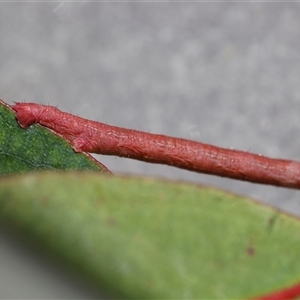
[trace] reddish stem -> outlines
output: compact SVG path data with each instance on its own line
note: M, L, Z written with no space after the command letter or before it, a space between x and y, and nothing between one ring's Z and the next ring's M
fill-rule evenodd
M164 164L174 166L188 170L258 183L294 188L300 188L300 162L278 159L274 159L242 151L232 150L222 148L193 141L121 128L81 118L61 111L54 107L41 105L33 103L17 103L12 107L17 113L17 117L20 125L25 128L36 122L53 130L67 139L71 144L74 150L78 152L92 152L100 154L113 155L135 159L148 162Z
M298 297L300 297L300 283L297 283L297 284L291 287L285 288L283 289L267 295L254 298L254 300L282 300L295 299Z

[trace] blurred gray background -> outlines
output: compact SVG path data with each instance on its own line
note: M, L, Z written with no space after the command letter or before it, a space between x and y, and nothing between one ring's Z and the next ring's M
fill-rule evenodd
M241 2L143 2L139 1L97 2L46 2L32 3L21 1L17 3L0 3L0 98L11 104L15 101L28 101L54 105L65 111L113 125L196 140L230 148L250 151L268 156L300 160L300 142L297 134L300 129L300 17L300 3L280 2L263 2L259 3ZM0 227L0 298L88 298L101 296L59 263L50 261L29 245ZM164 166L153 165L122 158L95 156L114 173L126 173L160 177L210 185L232 191L270 204L300 216L299 191L258 185L198 174Z

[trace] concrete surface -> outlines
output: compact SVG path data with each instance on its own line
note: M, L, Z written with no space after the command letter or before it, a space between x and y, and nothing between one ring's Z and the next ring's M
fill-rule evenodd
M192 139L225 147L250 151L273 157L300 160L300 142L297 137L300 127L299 103L300 99L300 38L300 4L287 2L242 3L232 2L140 2L134 1L102 2L32 2L0 2L0 98L9 103L22 100L56 105L61 109L89 118L124 127ZM0 298L88 298L96 296L89 289L78 284L60 269L47 268L46 258L34 258L30 246L13 239L10 235L1 231L0 242ZM96 156L112 171L140 175L157 176L213 185L260 200L300 216L299 191L251 184L178 170L170 167L153 165L120 158ZM40 268L41 260L46 267ZM42 282L42 277L49 278Z

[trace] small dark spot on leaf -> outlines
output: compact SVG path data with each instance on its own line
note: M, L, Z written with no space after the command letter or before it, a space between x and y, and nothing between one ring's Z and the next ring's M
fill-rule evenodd
M41 204L45 206L47 206L48 202L48 197L44 196L40 197L42 198L39 198Z
M272 229L279 216L279 214L277 213L273 215L268 221L268 223L270 230Z
M111 226L115 226L116 224L116 220L113 218L108 218L106 221L107 225Z
M254 256L256 251L254 247L250 246L248 247L247 248L247 254L250 256Z

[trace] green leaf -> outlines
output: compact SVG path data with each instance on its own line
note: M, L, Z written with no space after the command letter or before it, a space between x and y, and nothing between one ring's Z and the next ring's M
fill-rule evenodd
M98 162L89 155L85 153L75 153L67 141L53 132L37 124L31 126L25 130L20 127L17 122L14 111L0 99L0 176L4 175L37 170L44 170L48 169L55 170L78 169L85 170L92 170L109 173L105 166Z
M123 178L96 174L76 173L43 173L4 178L0 179L0 218L36 238L38 242L81 270L101 286L106 286L109 291L116 293L118 297L138 298L217 299L240 299L264 294L300 281L300 225L299 220L272 208L254 202L235 195L194 185L150 179Z

